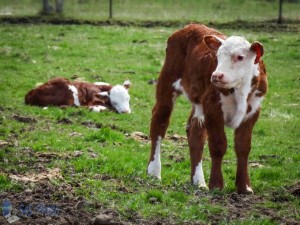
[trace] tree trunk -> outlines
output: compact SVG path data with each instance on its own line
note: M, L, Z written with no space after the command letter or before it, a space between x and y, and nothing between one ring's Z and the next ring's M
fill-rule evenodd
M63 11L63 0L56 0L56 12L58 13L62 13Z
M49 0L43 0L43 5L42 14L48 15L52 13L52 8L50 4L49 5Z

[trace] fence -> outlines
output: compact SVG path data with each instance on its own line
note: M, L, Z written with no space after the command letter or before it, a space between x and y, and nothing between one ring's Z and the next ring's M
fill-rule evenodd
M175 20L206 22L225 22L239 20L258 21L273 20L277 20L279 9L279 0L215 0L213 1L201 0L114 0L63 0L63 12L61 16L69 18L89 20L106 20L111 17L117 20L158 20L162 21ZM0 16L35 16L41 13L43 4L43 0L0 0ZM285 21L300 21L300 0L287 0L283 2L282 14ZM52 13L55 13L55 0L49 0L50 4L53 8Z

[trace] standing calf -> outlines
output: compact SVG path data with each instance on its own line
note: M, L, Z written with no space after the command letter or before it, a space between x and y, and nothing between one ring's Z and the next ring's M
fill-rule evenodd
M221 166L223 157L227 148L227 142L224 130L225 125L234 129L235 136L234 141L237 159L236 185L238 193L252 193L248 171L248 158L251 148L251 142L252 130L259 116L260 110L260 104L267 91L267 79L265 67L261 57L263 53L263 46L258 42L250 43L242 37L234 36L228 37L213 29L203 25L191 24L173 34L168 40L165 62L158 80L156 94L156 103L153 109L150 134L151 138L151 152L147 170L148 174L161 179L161 162L160 158L161 142L165 135L176 98L181 94L185 95L192 105L191 113L187 123L187 133L190 152L191 170L191 179L192 183L199 186L206 187L202 166L202 153L207 136L212 164L209 185L210 189L222 189L224 185Z

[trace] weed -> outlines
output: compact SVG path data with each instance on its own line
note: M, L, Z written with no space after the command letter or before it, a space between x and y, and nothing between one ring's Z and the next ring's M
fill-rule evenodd
M155 190L151 190L147 193L146 197L146 201L151 204L155 204L162 203L163 201L163 193L159 190L157 190L153 189Z

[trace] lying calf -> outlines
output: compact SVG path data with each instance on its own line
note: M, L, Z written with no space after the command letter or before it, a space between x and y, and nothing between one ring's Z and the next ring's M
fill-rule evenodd
M233 127L235 135L234 141L237 158L236 187L239 193L252 193L248 171L248 157L251 147L252 130L259 116L260 110L260 104L267 91L267 80L265 67L261 57L263 53L263 46L258 42L249 43L246 39L237 36L227 37L223 34L211 28L201 25L192 24L176 32L169 38L166 53L166 59L158 80L156 94L156 103L153 109L150 134L151 138L151 152L147 170L148 174L161 178L161 161L160 156L162 139L165 135L176 98L181 94L185 95L192 105L192 109L187 125L187 132L191 164L191 181L196 185L207 187L202 168L202 158L203 148L207 137L212 162L209 189L222 189L224 185L221 166L223 157L227 148L227 142L223 126Z
M117 85L113 86L109 84L101 82L93 83L73 81L63 78L55 78L50 80L44 84L28 92L25 97L25 103L30 105L43 106L41 107L50 106L87 106L92 110L98 112L108 109L113 109L120 113L131 113L129 102L130 98L128 91L130 85L130 81L125 81L123 85Z

